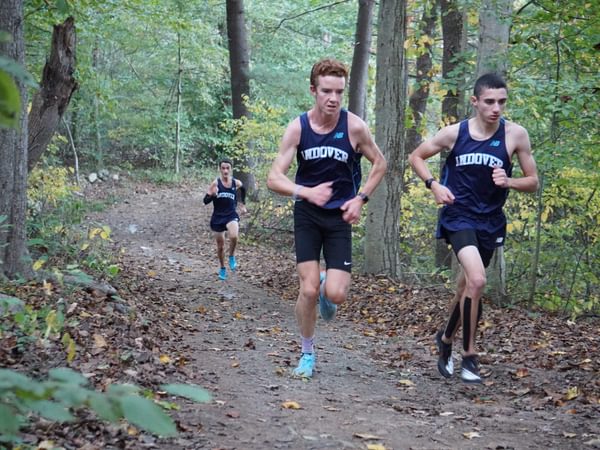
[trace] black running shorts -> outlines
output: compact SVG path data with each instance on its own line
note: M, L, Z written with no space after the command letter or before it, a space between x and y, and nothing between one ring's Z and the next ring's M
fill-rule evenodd
M236 211L232 214L227 216L215 216L211 217L210 226L211 230L215 232L225 232L227 229L227 225L231 222L235 221L239 222L239 217Z
M324 209L305 201L296 201L294 207L294 224L296 259L297 263L309 261L320 261L321 249L325 260L327 269L338 269L351 273L352 261L351 225L343 220L341 209Z
M454 232L446 231L446 235L456 255L463 248L471 245L477 247L481 257L484 267L488 267L494 252L494 249L489 249L482 246L476 230L472 229L465 229Z

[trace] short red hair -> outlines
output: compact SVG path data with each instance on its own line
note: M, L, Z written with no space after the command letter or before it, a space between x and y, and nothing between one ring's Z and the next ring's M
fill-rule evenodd
M319 61L313 65L310 76L310 85L316 87L318 83L318 76L332 76L341 77L345 78L346 82L348 81L348 69L345 64L337 60L329 58L327 58Z

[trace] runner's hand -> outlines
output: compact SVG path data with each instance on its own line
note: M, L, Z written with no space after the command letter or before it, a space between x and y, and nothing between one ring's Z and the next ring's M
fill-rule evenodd
M506 173L504 169L496 166L493 170L492 174L492 178L496 186L500 187L501 188L509 188L509 178Z
M450 205L454 203L455 197L449 189L445 186L438 182L434 182L431 187L432 192L433 192L436 203L441 205L445 204L446 205Z
M306 191L301 193L304 198L310 202L318 206L322 207L328 202L332 195L332 187L333 181L322 183L311 188L307 187L301 188Z
M356 224L359 222L361 214L361 209L363 204L363 200L357 196L345 202L340 208L343 212L342 217L345 222L352 224Z

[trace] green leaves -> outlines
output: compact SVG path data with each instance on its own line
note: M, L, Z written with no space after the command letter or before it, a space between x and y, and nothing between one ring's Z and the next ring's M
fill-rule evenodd
M168 416L153 402L145 398L134 396L126 396L121 399L120 402L124 416L131 423L161 436L174 436L176 433L176 428L172 419Z
M19 91L17 86L10 76L4 71L0 70L0 127L12 128L16 128L18 124L18 118L21 107L21 103Z
M97 414L100 419L115 422L123 418L132 424L148 432L162 436L174 436L177 432L174 422L154 400L141 396L139 387L127 384L109 386L104 394L87 388L87 379L79 373L67 368L55 368L50 371L48 380L43 382L37 381L17 372L0 368L0 440L17 442L20 427L25 424L30 413L35 413L50 421L65 422L76 420L70 410L88 406ZM168 384L161 387L167 392L198 402L207 402L212 398L206 390L194 385Z
M204 389L194 385L180 384L168 384L166 385L162 385L161 389L173 395L180 396L188 399L194 401L203 403L211 401L211 395Z

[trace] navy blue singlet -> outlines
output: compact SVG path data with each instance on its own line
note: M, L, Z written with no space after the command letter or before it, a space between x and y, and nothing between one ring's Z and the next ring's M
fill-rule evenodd
M479 141L472 138L470 134L467 120L460 122L458 136L454 146L447 158L443 169L441 183L450 189L455 197L454 204L444 206L440 211L439 223L437 237L446 237L445 231L459 231L465 229L474 229L488 236L487 242L483 242L483 247L490 248L502 245L505 234L506 220L502 208L508 195L508 188L498 188L494 183L492 177L493 168L497 166L505 169L507 175L511 177L512 167L505 144L505 121L501 118L497 132L488 139Z
M232 178L232 183L230 188L226 188L219 177L217 180L218 191L216 197L213 201L214 208L211 220L211 222L217 223L221 223L225 220L229 221L233 220L232 217L237 217L236 207L237 205L237 195L236 180Z
M333 181L332 187L333 191L332 196L328 203L324 205L324 209L334 209L339 208L348 200L356 196L360 185L360 153L355 152L351 144L348 133L348 111L343 108L340 112L340 117L336 126L332 131L326 134L319 134L314 132L310 125L307 112L300 115L301 129L301 136L297 151L297 157L298 167L295 179L296 184L308 187L312 187L327 181Z

